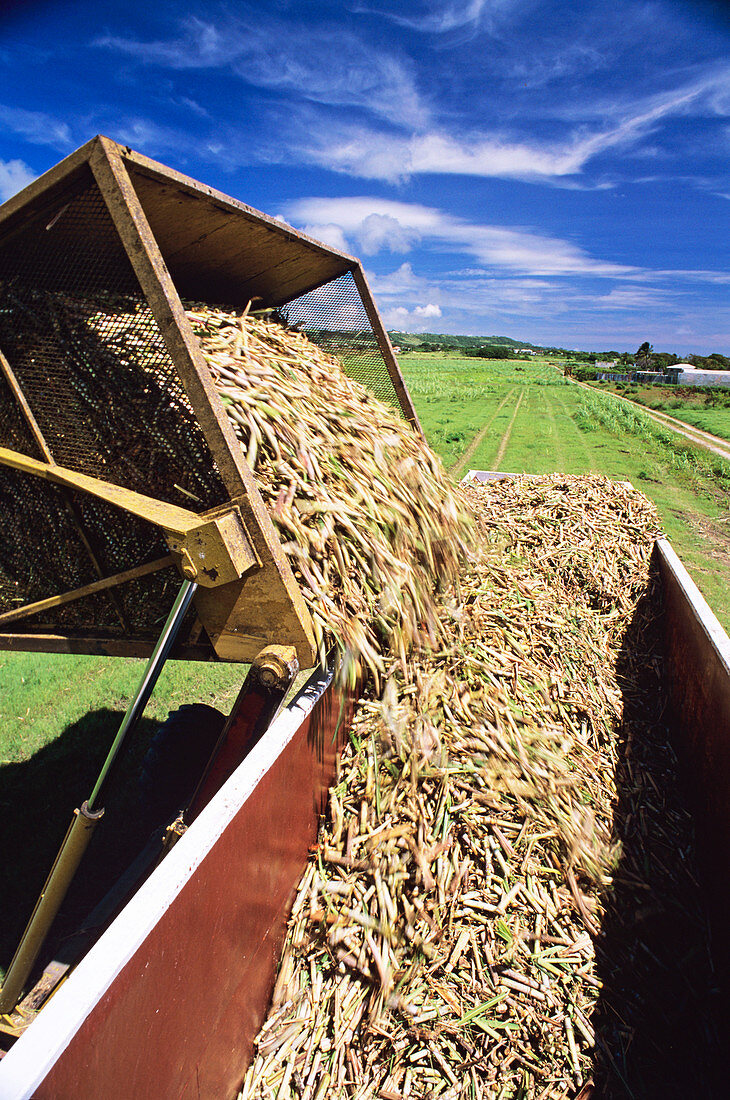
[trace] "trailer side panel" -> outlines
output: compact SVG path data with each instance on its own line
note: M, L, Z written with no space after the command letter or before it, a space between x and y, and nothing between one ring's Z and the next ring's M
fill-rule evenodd
M325 686L329 678L315 677L294 706L287 708L112 925L0 1065L0 1093L4 1100L28 1096L61 1100L86 1094L104 1100L124 1095L153 1100L235 1096L250 1058L253 1039L267 1011L293 893L313 842L349 712L340 695Z
M711 910L725 921L730 897L730 744L730 640L666 539L656 543L656 558L663 582L666 683L673 732L684 763L698 831L698 849L704 865L706 897ZM730 950L724 946L727 938L724 932L715 939L716 961L730 972Z

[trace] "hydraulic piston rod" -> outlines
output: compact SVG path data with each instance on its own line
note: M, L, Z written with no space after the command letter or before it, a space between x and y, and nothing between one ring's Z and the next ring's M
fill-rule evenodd
M0 1013L10 1012L16 1005L50 928L67 893L74 876L104 810L94 808L119 756L122 744L141 716L173 645L180 627L186 615L197 587L196 582L185 580L182 586L145 669L143 676L116 735L89 799L74 811L72 821L10 965L0 992Z

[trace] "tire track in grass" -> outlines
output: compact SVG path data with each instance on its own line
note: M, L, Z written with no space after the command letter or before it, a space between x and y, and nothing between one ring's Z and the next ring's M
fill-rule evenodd
M512 418L501 440L497 454L494 461L493 467L495 471L499 470L500 465L506 451L509 442L513 427L526 391L523 389L520 393Z
M579 470L572 469L565 472L570 473L594 473L601 470L601 460L595 448L590 445L583 432L575 421L574 414L577 410L575 408L571 411L566 405L562 395L555 395L556 399L560 405L563 412L572 429L574 437L584 456L584 467Z
M556 472L569 472L565 469L566 465L566 460L560 428L558 424L552 397L557 398L557 395L545 392L545 404L547 416L550 425L552 437L552 442L554 453L554 467ZM562 411L565 411L563 406Z
M469 462L497 417L504 406L514 394L515 388L513 387L506 395L485 425L476 434L460 459L448 468L450 473L457 477L461 476L467 467Z

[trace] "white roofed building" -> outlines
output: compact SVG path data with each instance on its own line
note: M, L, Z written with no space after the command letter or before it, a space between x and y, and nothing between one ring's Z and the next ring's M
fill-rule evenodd
M667 368L666 372L676 384L681 385L718 387L723 388L730 388L730 370L707 370L703 368L698 368L688 363L679 363Z

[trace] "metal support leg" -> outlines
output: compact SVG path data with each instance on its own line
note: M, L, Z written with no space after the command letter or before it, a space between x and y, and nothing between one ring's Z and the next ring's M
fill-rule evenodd
M124 739L139 720L163 668L198 586L195 582L186 580L183 583L160 636L151 655L135 695L130 704L104 764L88 802L89 807L93 808L105 783L108 779Z
M73 819L13 958L0 991L0 1013L7 1013L14 1008L46 937L62 903L96 826L105 810L93 808L118 756L123 741L139 720L168 656L197 587L196 583L186 580L182 586L119 729L89 799L75 812Z

